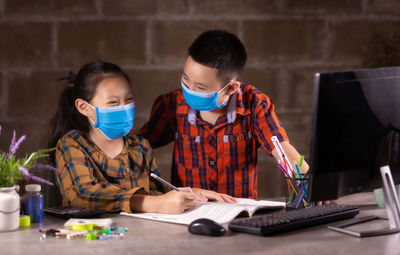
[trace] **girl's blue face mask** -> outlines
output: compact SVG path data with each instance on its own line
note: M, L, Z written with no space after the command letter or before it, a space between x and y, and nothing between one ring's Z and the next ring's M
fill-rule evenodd
M94 127L99 129L102 133L107 139L112 140L122 137L128 134L133 127L135 111L135 106L134 102L128 104L120 106L106 107L94 107L88 103L96 112L96 125L89 115L89 117Z
M223 103L219 105L217 101L219 93L229 85L230 83L226 84L222 89L217 92L211 93L207 93L195 91L190 89L181 81L181 83L183 95L186 101L190 107L196 110L205 111L209 111L226 106L227 103Z

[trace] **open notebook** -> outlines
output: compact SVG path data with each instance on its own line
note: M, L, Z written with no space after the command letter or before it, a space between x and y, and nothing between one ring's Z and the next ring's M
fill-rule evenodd
M251 199L238 198L237 203L233 204L212 202L203 203L199 202L197 207L180 214L171 214L149 213L130 213L122 212L121 215L166 222L189 225L193 221L200 218L209 218L220 224L224 224L231 221L240 214L246 213L250 218L258 209L274 209L283 208L286 204L283 202L279 202L263 200L258 201Z

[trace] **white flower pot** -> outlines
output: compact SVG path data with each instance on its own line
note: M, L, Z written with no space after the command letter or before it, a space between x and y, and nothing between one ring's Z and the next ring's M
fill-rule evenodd
M11 231L18 229L19 225L20 205L20 198L17 192L17 186L13 186L15 187L0 188L0 232Z

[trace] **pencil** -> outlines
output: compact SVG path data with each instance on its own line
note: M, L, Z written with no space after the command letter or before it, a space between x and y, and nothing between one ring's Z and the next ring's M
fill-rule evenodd
M162 183L163 183L172 189L176 190L177 191L181 191L178 188L166 181L159 177L155 174L154 173L150 173L150 176L155 179Z

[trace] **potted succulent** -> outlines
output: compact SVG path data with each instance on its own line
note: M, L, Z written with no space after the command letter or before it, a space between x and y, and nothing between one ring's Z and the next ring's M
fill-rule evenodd
M17 158L15 154L21 144L26 138L25 134L18 139L14 130L9 151L5 152L0 151L0 232L7 231L11 231L17 229L19 225L20 205L20 199L18 193L19 189L18 182L25 178L27 180L33 180L50 185L54 184L33 174L36 170L43 169L58 171L56 168L46 164L38 164L37 161L41 158L48 157L48 153L54 149L46 149L35 152L23 158ZM0 127L0 136L1 134L1 125Z

